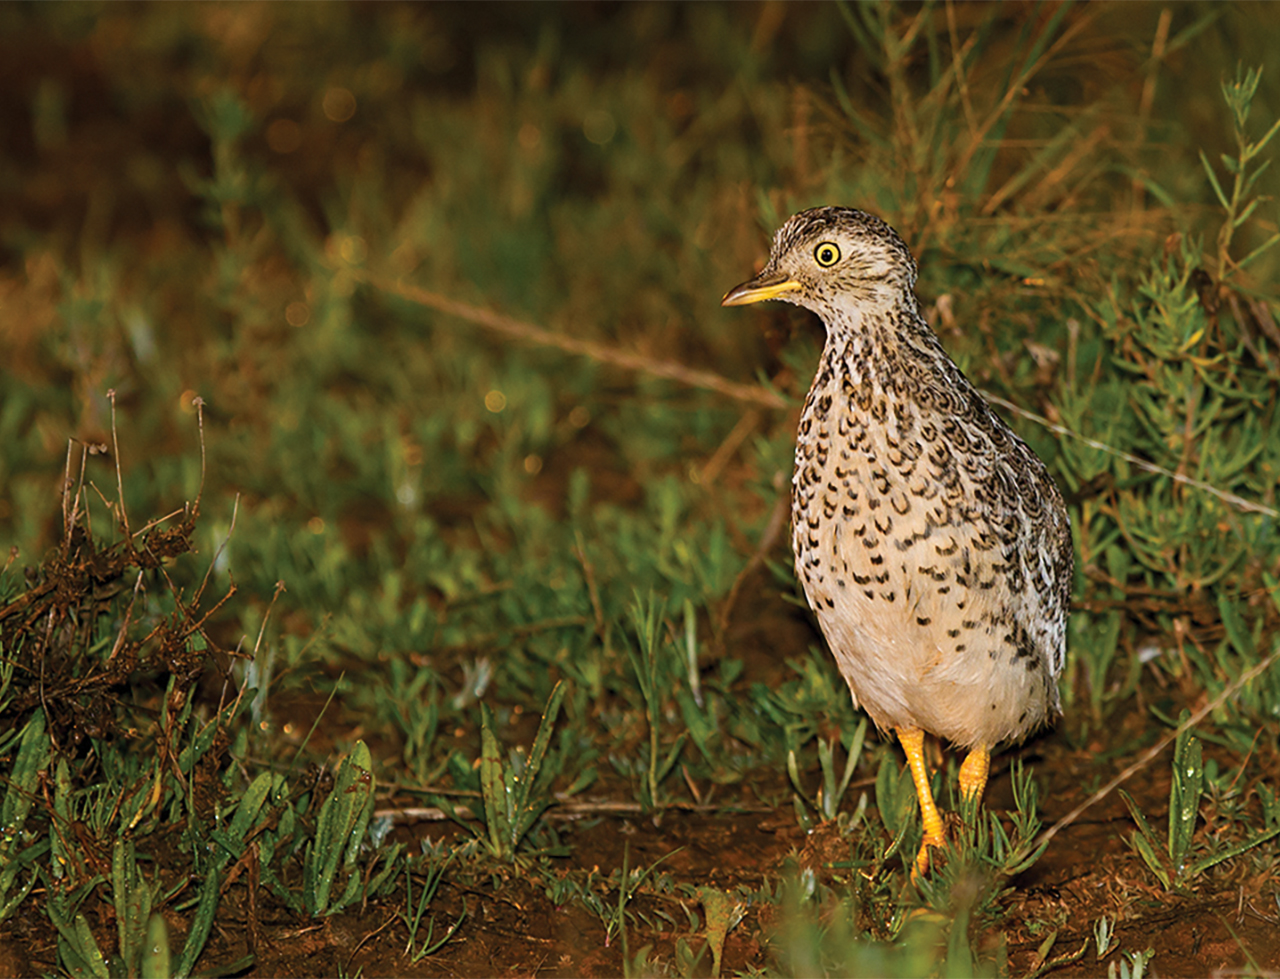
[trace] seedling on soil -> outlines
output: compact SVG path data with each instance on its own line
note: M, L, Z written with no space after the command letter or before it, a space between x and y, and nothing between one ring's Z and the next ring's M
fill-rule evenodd
M1030 868L1040 857L1045 845L1036 846L1035 839L1041 825L1038 810L1038 790L1031 774L1015 759L1011 772L1015 808L1005 815L1012 827L1007 831L998 813L978 807L973 800L961 805L959 826L949 830L944 862L930 873L914 879L924 903L940 912L955 913L957 895L967 894L975 920L985 920L998 916L997 903L1008 880Z
M863 716L847 748L847 755L842 775L837 776L835 762L837 739L818 739L819 762L822 775L822 783L812 801L808 798L799 773L795 750L789 748L787 758L787 773L795 791L794 804L800 825L807 830L813 826L805 806L812 808L824 823L840 816L840 805L860 759L869 720ZM848 818L848 826L855 825L867 806L865 793L852 816Z
M91 884L81 888L75 896L58 891L51 891L46 907L50 919L58 933L58 948L60 961L65 969L74 976L92 977L96 979L108 979L110 972L84 915L79 909L80 904L92 888Z
M631 871L629 867L629 846L624 845L623 862L619 876L618 896L616 910L606 923L605 945L609 945L612 935L616 931L621 939L624 975L629 979L634 975L647 975L652 971L648 967L648 956L652 945L644 945L632 956L629 950L627 923L627 906L644 881L658 865L679 851L675 850L665 855L646 868Z
M399 914L408 929L409 936L405 951L413 964L441 949L454 935L467 917L467 905L464 897L462 912L440 939L434 941L435 915L429 920L427 935L416 949L418 931L425 912L430 905L442 880L445 871L459 851L455 847L444 857L433 849L424 854L423 858L427 865L427 876L416 904L412 895L412 875L407 862L405 868L405 910Z
M481 791L486 832L474 834L491 858L509 863L517 861L520 848L528 833L553 800L546 786L538 784L538 778L547 755L551 737L568 686L561 680L553 689L547 701L529 756L521 766L503 762L499 743L493 731L493 716L487 704L481 703L482 730L482 752L480 762ZM437 799L438 804L454 819L470 829L470 825L461 819L448 799Z
M1203 788L1204 774L1201 745L1186 724L1191 712L1183 710L1178 725L1183 728L1176 739L1169 802L1167 838L1162 842L1133 798L1122 789L1120 793L1138 828L1131 838L1132 845L1166 890L1179 889L1211 867L1239 855L1280 834L1280 825L1268 829L1234 846L1191 860L1193 841Z
M644 779L641 784L641 803L647 809L658 808L661 799L659 787L674 766L688 736L688 732L683 732L663 755L661 751L661 722L663 714L663 697L661 681L665 673L661 660L664 648L663 638L665 603L650 593L646 601L637 592L630 610L632 622L639 645L638 653L628 645L628 656L642 696L649 735L647 751L644 757Z
M120 956L129 975L141 972L143 956L148 952L147 935L149 929L155 888L144 879L138 865L132 840L118 839L113 849L112 872L112 888L117 920Z
M113 851L111 881L118 931L118 952L109 958L103 954L79 906L99 881L93 880L72 894L57 886L51 889L47 907L49 916L58 933L58 951L61 964L71 975L99 979L122 975L150 977L189 975L192 956L184 955L171 972L167 931L162 916L152 913L152 903L158 895L156 887L143 879L138 867L133 842L118 839ZM195 939L196 946L203 946L203 937Z
M1124 952L1119 962L1113 962L1108 965L1108 979L1143 979L1146 967L1153 957L1154 951L1150 948L1141 952Z
M307 850L304 860L303 902L308 912L317 917L335 912L357 900L361 876L355 872L357 859L373 809L375 786L370 751L363 741L359 741L337 769L333 789L322 805L315 840ZM346 886L339 898L331 903L331 890L337 882L340 870L346 877Z
M1106 915L1102 915L1095 924L1094 933L1096 949L1095 959L1102 961L1112 950L1114 942L1114 922Z

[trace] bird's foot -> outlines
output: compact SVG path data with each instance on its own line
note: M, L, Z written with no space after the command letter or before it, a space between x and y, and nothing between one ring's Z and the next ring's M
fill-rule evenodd
M930 865L930 848L942 849L946 844L946 838L943 832L926 833L916 858L912 866L911 877L913 883L919 877L927 873Z

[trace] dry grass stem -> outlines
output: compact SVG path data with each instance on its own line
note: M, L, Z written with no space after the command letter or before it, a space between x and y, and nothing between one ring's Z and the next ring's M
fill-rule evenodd
M556 333L506 315L483 309L403 282L378 275L361 275L363 280L380 291L467 321L516 340L557 349L583 356L598 362L671 380L693 387L713 391L734 399L773 408L787 408L789 403L780 395L760 386L734 382L712 372L694 369L678 363L660 360L609 346Z

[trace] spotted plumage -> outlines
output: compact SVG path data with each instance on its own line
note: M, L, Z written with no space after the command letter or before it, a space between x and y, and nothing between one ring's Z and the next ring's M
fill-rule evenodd
M764 271L725 296L726 306L776 298L811 309L824 321L828 338L799 422L793 481L793 546L797 575L853 697L881 729L896 729L908 752L924 809L926 837L916 868L927 867L927 847L941 843L942 826L932 803L918 746L922 730L972 750L961 773L964 791L982 793L991 747L1023 738L1058 713L1073 556L1067 513L1060 493L1040 460L990 407L946 353L923 317L915 294L916 264L902 238L880 218L852 208L823 207L796 214L778 230Z

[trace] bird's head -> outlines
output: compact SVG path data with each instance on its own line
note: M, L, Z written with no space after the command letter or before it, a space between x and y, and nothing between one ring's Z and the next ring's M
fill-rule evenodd
M803 211L790 218L776 233L769 258L760 275L730 290L721 301L723 306L744 305L774 298L805 307L820 315L828 325L858 314L868 306L891 306L912 290L916 277L916 265L905 243L890 226L878 217L853 208L823 207Z

